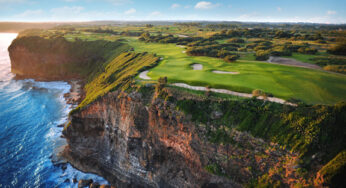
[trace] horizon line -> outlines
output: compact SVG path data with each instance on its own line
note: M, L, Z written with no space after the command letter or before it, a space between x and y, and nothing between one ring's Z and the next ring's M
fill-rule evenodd
M259 23L280 24L310 24L331 25L345 25L346 23L346 22L342 23L331 23L311 22L306 22L302 21L298 22L282 21L283 22L277 21L246 21L226 20L95 20L67 21L58 20L54 21L14 21L0 20L0 23L80 23L101 22L173 22L171 23L178 22L176 23L183 22L190 22L194 23L203 22L228 22L249 23Z

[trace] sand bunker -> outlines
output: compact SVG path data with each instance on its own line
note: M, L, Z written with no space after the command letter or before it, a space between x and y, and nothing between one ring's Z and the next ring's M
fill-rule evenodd
M192 70L202 70L203 69L203 65L199 64L194 64L190 66L194 69Z
M146 80L150 80L151 79L148 75L147 77L147 73L150 71L144 71L139 74L139 78Z
M214 70L216 71L212 71L213 73L220 74L239 74L239 72L232 72L224 71L220 71Z

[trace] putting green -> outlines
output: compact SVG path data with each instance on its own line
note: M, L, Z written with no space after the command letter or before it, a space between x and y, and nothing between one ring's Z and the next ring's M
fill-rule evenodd
M325 104L332 104L341 101L346 101L346 76L344 75L329 73L321 71L289 66L278 65L257 61L252 61L240 60L234 63L228 63L220 59L208 57L192 57L182 53L185 49L173 44L147 43L139 41L135 38L126 38L130 45L134 47L137 52L148 52L155 53L164 58L158 66L149 71L148 76L155 80L163 76L167 76L169 82L181 82L197 86L209 86L215 88L222 88L240 92L250 93L255 89L260 89L266 92L271 93L276 97L285 99L294 98L302 100L307 103L314 104L320 103ZM203 64L203 70L193 70L191 66L193 63ZM239 74L216 74L212 72L214 70L234 72L239 72Z

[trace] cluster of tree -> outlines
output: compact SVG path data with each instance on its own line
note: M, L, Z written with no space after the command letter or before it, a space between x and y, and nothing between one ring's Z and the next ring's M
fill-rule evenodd
M139 40L147 42L151 42L168 43L175 43L181 45L186 45L190 43L199 41L203 41L203 38L199 37L176 37L172 35L162 36L164 35L160 34L153 36L149 34L151 33L146 32L144 33L142 33L139 39Z
M309 44L305 43L301 45L294 45L290 42L286 42L285 44L280 44L274 45L272 42L268 41L257 41L253 43L246 46L247 50L252 50L256 52L255 56L257 60L266 60L271 56L291 56L293 52L296 52L306 54L315 54L319 51L317 49L311 48Z
M224 44L216 44L218 45L213 45L201 46L191 47L186 50L186 53L191 56L205 56L221 58L229 62L231 62L237 60L239 57L240 56L231 51L237 51L238 46L233 44L234 45Z
M89 29L83 30L87 32L98 33L104 33L116 35L127 36L140 36L144 33L143 32L137 31L123 31L121 32L115 31L111 29L103 29L100 28L96 29Z
M322 33L316 33L314 34L305 34L303 35L299 34L295 34L294 37L295 40L306 40L315 41L319 40L320 41L324 41L324 37L320 34Z
M338 57L336 56L332 57L326 56L328 57L317 57L310 59L313 60L317 65L321 66L332 65L346 65L346 59L342 57Z
M226 29L212 35L211 38L216 39L222 39L234 37L258 38L268 38L266 39L272 38L283 39L281 38L296 40L302 40L319 41L323 43L325 42L325 39L320 32L308 32L296 30L285 30L277 29L255 28L247 28L243 29L237 28L235 29L226 30Z
M192 27L200 27L203 25L201 23L195 22L189 22L187 23L174 23L175 26Z
M245 40L240 38L232 38L226 41L229 43L245 43Z
M308 47L302 47L298 49L298 52L304 54L316 54L317 53L317 49L312 48Z
M257 29L237 29L227 30L223 30L219 33L217 33L211 36L211 38L215 40L229 38L239 37L254 38L260 38L264 37L267 38L270 34L272 31L273 30L263 29L259 29L255 28Z
M337 45L328 49L328 52L335 55L346 55L346 39L342 39Z

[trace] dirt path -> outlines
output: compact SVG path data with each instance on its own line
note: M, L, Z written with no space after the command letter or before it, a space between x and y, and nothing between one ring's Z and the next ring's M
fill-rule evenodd
M291 66L307 68L318 70L323 70L320 66L313 64L301 62L294 59L288 58L278 57L270 56L270 57L267 62L275 64L278 64Z
M253 96L252 94L236 92L234 91L223 89L218 89L210 88L209 90L213 92L218 93L228 94L231 95L248 98L252 98ZM193 90L202 91L207 91L208 89L206 87L198 86L191 86L187 84L183 83L175 83L171 85L173 85L175 86ZM297 106L297 104L291 103L279 98L273 97L268 97L265 99L262 97L257 97L257 99L259 99L277 103L284 104L292 106Z

